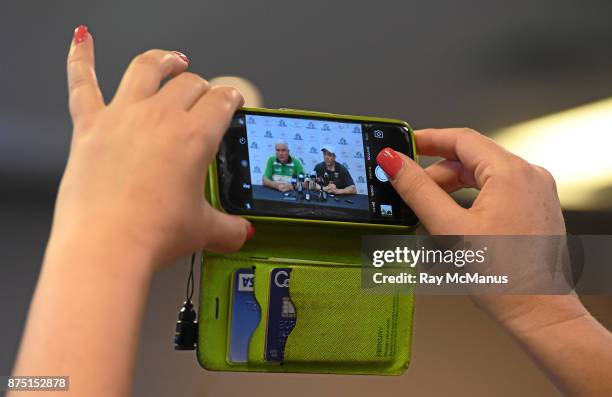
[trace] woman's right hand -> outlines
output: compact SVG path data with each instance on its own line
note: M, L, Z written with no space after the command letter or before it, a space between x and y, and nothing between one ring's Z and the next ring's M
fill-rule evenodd
M501 147L492 140L472 130L464 128L449 129L428 129L415 132L417 150L420 155L443 157L441 161L424 169L407 156L387 148L379 153L377 161L389 176L392 184L399 194L418 216L428 232L434 235L564 235L566 231L554 180L547 170L531 164ZM556 303L563 301L575 309L566 315L581 315L583 308L574 295L549 296L545 295L531 296L478 295L473 297L477 304L485 309L499 321L507 325L520 323L528 313L534 313L534 308L541 307L546 303ZM462 188L475 188L480 192L470 209L465 209L458 205L449 194ZM538 325L529 320L529 327ZM532 272L538 268L524 270Z

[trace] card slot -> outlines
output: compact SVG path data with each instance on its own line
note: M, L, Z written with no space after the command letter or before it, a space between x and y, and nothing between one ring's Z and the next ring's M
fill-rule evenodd
M269 296L270 272L273 268L285 266L284 264L272 263L259 263L254 266L255 288L254 287L255 299L259 305L260 309L260 320L258 326L252 334L248 350L248 363L252 365L257 365L276 364L266 362L265 357L266 336L267 326L267 320L269 305Z
M219 256L207 256L202 271L202 275L199 302L199 336L197 348L197 359L204 368L215 370L226 370L242 367L246 364L233 363L229 361L230 315L231 294L232 286L232 275L237 269L249 267L249 262Z
M380 311L379 307L345 295L349 292L361 291L360 280L360 266L355 264L319 263L292 263L288 260L276 260L217 257L207 257L202 277L200 316L202 325L198 349L198 360L203 367L214 370L273 372L292 372L395 375L402 373L407 367L409 360L413 296L400 296L398 302L398 326L395 338L396 352L386 360L379 357L372 358L369 353L351 353L363 335L352 336L351 330L360 327L361 323L350 324L338 313L359 312L362 317L368 317L364 313L371 311ZM229 350L231 303L227 298L232 290L231 275L241 268L253 268L255 280L254 289L255 300L260 308L259 322L249 341L246 363L232 363L228 361ZM269 362L265 358L267 321L270 295L270 272L276 268L291 268L289 296L296 313L296 324L284 343L284 362ZM351 301L352 307L347 309L347 301ZM327 285L327 288L317 287L312 285ZM317 332L316 325L324 325ZM333 272L325 274L325 269Z
M406 297L394 295L385 296L365 294L361 288L361 269L355 266L341 267L298 266L292 269L289 294L295 308L297 319L295 326L288 338L285 347L284 358L286 363L332 363L349 365L370 364L388 365L398 360L407 360L405 352L397 350L400 337L406 337L406 328L411 323L406 323L400 311L406 304Z

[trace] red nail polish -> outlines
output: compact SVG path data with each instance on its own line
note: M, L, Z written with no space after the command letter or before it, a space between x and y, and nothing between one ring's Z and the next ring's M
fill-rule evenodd
M246 239L245 241L247 241L254 237L256 233L256 230L254 226L253 225L249 225L247 230Z
M73 41L77 44L78 44L82 43L86 41L88 37L88 30L87 26L83 25L80 25L74 29Z
M181 52L177 51L171 51L184 62L188 65L190 64L190 60L189 59L186 55Z
M377 155L376 160L377 162L391 179L394 179L396 175L403 166L404 162L403 158L396 152L390 148L385 148Z

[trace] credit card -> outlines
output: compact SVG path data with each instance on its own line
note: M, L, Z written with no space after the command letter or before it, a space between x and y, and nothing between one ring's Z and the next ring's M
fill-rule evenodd
M274 268L270 274L270 288L265 350L265 360L269 362L282 362L284 359L284 349L287 338L295 326L296 320L296 316L295 309L289 297L289 281L292 268Z
M259 323L261 310L254 296L254 271L251 269L239 269L234 272L232 283L232 296L230 329L229 350L228 356L230 362L235 363L246 363L248 360L248 348L251 335Z

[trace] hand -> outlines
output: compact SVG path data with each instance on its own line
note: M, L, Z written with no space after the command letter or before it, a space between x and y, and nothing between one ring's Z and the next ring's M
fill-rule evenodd
M323 186L323 190L327 192L327 193L336 194L338 190L336 187L337 186L333 183L330 183L324 187Z
M88 33L83 43L73 42L68 59L69 105L74 126L69 160L60 186L50 244L66 244L72 240L85 237L96 243L109 246L120 244L128 249L151 253L153 267L169 263L191 252L201 249L223 252L237 250L253 232L249 222L241 218L224 214L212 208L203 198L207 167L214 158L233 113L243 104L243 98L236 89L228 87L211 88L206 80L195 74L187 72L188 60L183 54L161 50L151 50L137 56L130 64L111 103L106 106L99 90L94 69L93 39ZM167 78L171 79L160 88L161 82Z
M277 190L284 193L285 192L293 190L293 186L291 184L282 182L277 182Z
M332 185L328 186L328 193L335 194L340 194L340 189L338 189L335 185L331 184Z
M415 212L427 230L433 235L565 235L565 226L553 177L545 169L531 164L507 151L491 140L474 131L467 129L447 129L437 130L429 129L415 132L417 150L421 155L444 157L442 161L423 169L407 156L389 149L382 150L377 157L377 161L389 176L392 184L404 200ZM549 300L566 299L575 300L573 296L548 297L544 296L475 296L474 300L501 322L507 322L531 310L533 306ZM470 209L461 208L448 193L470 186L481 191Z

